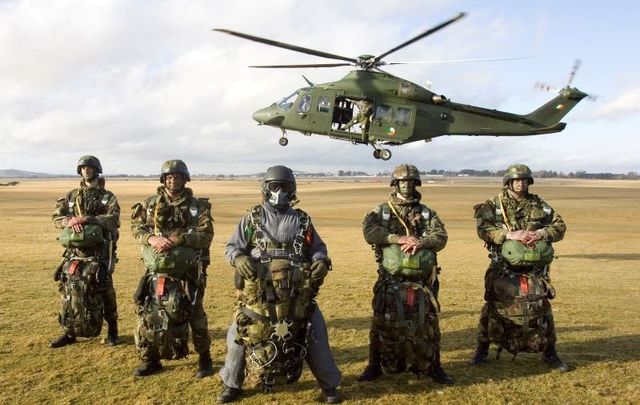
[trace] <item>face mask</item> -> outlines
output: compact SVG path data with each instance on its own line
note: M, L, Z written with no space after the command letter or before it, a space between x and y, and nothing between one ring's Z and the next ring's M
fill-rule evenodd
M290 197L289 193L282 190L276 191L270 191L268 194L268 200L267 198L268 203L275 207L288 207L290 203Z

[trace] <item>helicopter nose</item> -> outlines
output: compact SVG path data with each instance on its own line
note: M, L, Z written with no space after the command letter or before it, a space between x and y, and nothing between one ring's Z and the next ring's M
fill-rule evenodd
M284 121L284 117L278 113L278 111L272 106L255 111L252 115L252 118L260 124L270 125L275 126L279 126Z

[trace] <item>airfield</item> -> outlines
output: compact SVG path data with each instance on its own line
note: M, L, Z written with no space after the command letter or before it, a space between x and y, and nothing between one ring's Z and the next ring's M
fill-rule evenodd
M372 249L363 240L361 226L364 214L388 198L388 180L363 178L346 181L299 179L299 207L308 212L329 250L334 265L317 299L327 321L331 347L343 375L341 392L346 403L636 403L640 397L640 319L637 308L640 297L640 181L620 181L537 179L530 191L542 196L566 221L568 229L565 239L555 245L556 257L550 273L558 297L552 301L557 329L559 355L577 369L563 374L549 368L533 354L521 353L514 360L506 351L497 362L493 346L488 364L478 368L466 365L475 345L476 322L483 302L483 276L488 263L487 253L476 234L472 207L498 193L501 179L444 178L422 186L423 201L438 212L449 234L448 246L438 255L442 269L440 290L443 367L457 380L454 386L441 386L408 373L383 377L372 383L358 383L355 378L367 365L371 291L376 275ZM77 179L57 180L21 180L17 186L0 188L0 385L0 403L213 403L222 386L218 376L195 380L198 355L177 361L163 361L164 372L138 380L131 373L139 365L132 334L137 319L132 295L144 270L137 245L130 233L130 206L156 192L157 180L108 179L106 187L117 195L122 209L118 264L113 277L119 304L121 345L111 348L101 344L101 338L80 338L77 344L54 350L47 343L61 332L56 320L59 303L57 286L52 277L63 250L50 219L54 201L79 184ZM246 210L260 201L258 180L227 181L195 180L189 184L196 196L212 198L215 233L205 301L211 337L215 373L221 368L225 354L224 337L235 307L231 268L223 258L225 244ZM298 384L277 387L270 395L247 389L240 403L313 403L320 392L307 367Z

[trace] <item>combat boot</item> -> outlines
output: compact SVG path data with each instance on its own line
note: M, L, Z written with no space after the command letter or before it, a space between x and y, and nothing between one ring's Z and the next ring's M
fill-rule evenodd
M196 378L202 378L213 375L213 369L212 360L209 350L207 352L199 355L198 367L198 371L196 374Z
M228 403L236 401L242 392L242 390L238 388L234 388L224 385L224 388L222 392L218 395L217 400L218 403Z
M103 342L109 346L115 346L119 344L120 342L118 335L118 326L117 321L113 321L108 323L108 330L107 335Z
M381 357L379 351L379 345L374 343L369 343L369 362L367 366L363 372L357 377L357 381L360 382L372 381L380 377L383 373L381 365Z
M67 345L73 344L77 342L76 337L65 333L56 339L50 342L49 347L52 348L58 348L63 347Z
M162 370L162 366L159 360L144 360L142 364L134 371L134 376L139 377L147 376L158 372Z
M332 404L336 404L341 403L342 400L337 388L333 387L335 388L328 388L322 389L322 396L324 400L325 403Z
M434 354L434 358L429 375L434 382L440 384L452 385L454 382L453 378L446 373L442 367L440 359L440 351L441 350L437 349Z
M546 363L552 367L556 368L561 372L567 372L571 370L571 367L561 359L559 357L557 353L554 345L549 345L545 350L542 355L541 359Z
M486 362L489 352L490 342L478 342L477 346L474 352L472 358L468 362L468 364L474 366L478 366Z

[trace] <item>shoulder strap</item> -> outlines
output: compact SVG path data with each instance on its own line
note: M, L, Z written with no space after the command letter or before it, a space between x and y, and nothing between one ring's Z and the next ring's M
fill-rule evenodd
M502 194L497 195L498 200L500 209L502 214L502 218L504 223L506 226L508 231L512 230L511 226L507 217L506 211L505 211L502 199Z

